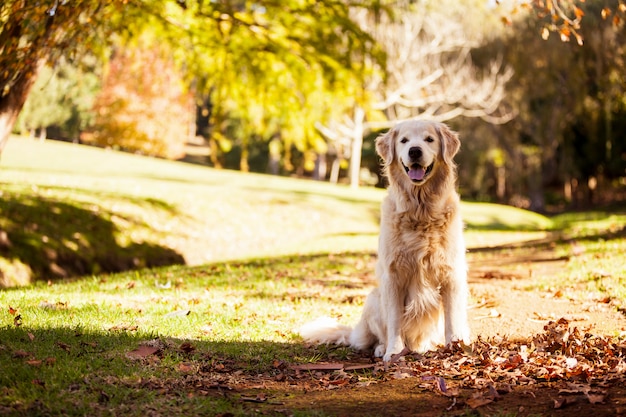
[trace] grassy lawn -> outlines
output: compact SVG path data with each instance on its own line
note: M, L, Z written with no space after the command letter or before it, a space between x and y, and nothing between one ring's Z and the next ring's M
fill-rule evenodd
M227 388L240 380L270 388L273 381L284 382L284 364L351 359L357 355L348 349L304 346L294 332L301 323L324 314L350 324L358 318L365 295L373 285L379 209L385 191L367 188L357 190L316 182L224 171L53 142L41 143L17 138L9 142L0 165L0 281L0 303L0 415L255 415L255 403L233 398ZM538 277L537 286L560 286L574 290L596 291L624 305L625 212L571 214L550 218L507 207L475 203L463 203L470 257L480 257L483 249L497 247L502 253L547 251L571 259L558 277ZM312 410L301 415L317 415Z

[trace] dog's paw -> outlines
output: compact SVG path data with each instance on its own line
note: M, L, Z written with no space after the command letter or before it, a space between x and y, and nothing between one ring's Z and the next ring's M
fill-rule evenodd
M454 343L461 343L467 345L471 344L470 343L470 334L469 329L464 329L463 332L459 332L459 334L454 334L446 337L446 346L450 346Z
M402 352L406 349L403 341L399 336L391 340L393 343L388 342L386 350L382 360L385 362L389 362L393 356Z
M379 357L377 358L383 357L383 356L385 353L385 348L384 344L380 344L376 346L374 350L374 357Z

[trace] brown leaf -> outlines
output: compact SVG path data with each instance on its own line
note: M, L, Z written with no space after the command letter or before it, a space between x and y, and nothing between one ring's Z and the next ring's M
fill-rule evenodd
M30 341L34 341L35 337L33 333L29 332L27 333L29 334L27 334Z
M569 405L577 402L577 399L574 397L567 397L563 398L559 398L554 400L554 409L561 409Z
M37 385L43 387L45 387L45 381L38 379L34 379L30 382L32 382L32 384Z
M178 367L179 371L184 372L192 372L193 370L193 366L189 364L184 363L180 363Z
M159 351L159 348L150 346L143 345L139 345L138 348L130 352L126 353L126 356L131 359L142 359L147 357L153 355Z
M43 363L41 362L43 361L34 359L32 360L28 360L27 359L26 364L33 366L39 366Z
M330 385L338 387L339 386L344 386L349 384L350 383L350 379L348 378L342 378L344 379L339 379L330 381L329 383Z
M22 350L18 350L13 353L13 357L16 358L23 358L30 357L31 355L30 353Z
M9 306L8 310L9 314L14 316L14 314L15 316L18 310L10 306Z
M190 353L196 350L196 348L192 343L188 342L185 342L181 344L179 348L180 350L186 353Z
M62 342L57 342L56 345L60 348L67 352L70 352L71 350L71 346Z
M470 406L473 409L492 403L495 400L488 398L481 397L479 398L471 398L466 401L466 404Z
M588 399L591 404L599 404L604 403L605 397L606 396L602 394L598 394L588 393L587 396Z
M18 327L22 325L22 318L19 314L14 317L14 324L17 328Z

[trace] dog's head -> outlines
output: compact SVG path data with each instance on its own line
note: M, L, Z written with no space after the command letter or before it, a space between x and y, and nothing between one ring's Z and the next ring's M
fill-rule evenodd
M388 176L394 175L390 170L395 166L397 170L404 173L413 184L420 185L428 181L438 169L439 164L444 165L450 168L454 167L453 159L460 147L460 142L457 134L453 132L445 125L441 123L425 121L408 121L400 123L386 133L378 137L376 141L376 149L383 161Z

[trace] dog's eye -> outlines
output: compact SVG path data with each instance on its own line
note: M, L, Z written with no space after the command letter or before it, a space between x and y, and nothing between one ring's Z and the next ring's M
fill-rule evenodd
M434 141L434 140L431 136L427 136L429 137L426 137L425 141L429 143L435 142Z
M408 142L408 139L405 137L404 137L400 140L401 144L402 142L403 144Z

